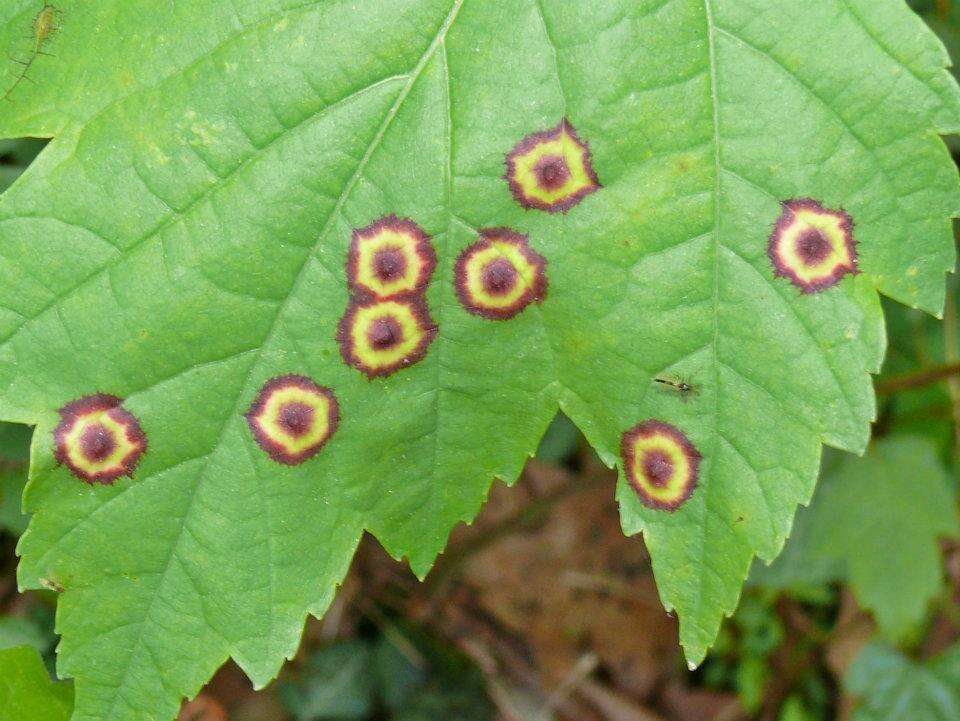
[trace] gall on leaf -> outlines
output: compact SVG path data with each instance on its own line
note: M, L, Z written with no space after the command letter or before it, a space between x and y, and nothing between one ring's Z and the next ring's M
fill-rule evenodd
M514 198L526 209L537 209L552 213L567 212L588 196L602 187L593 166L590 149L587 143L581 140L573 126L565 119L553 129L532 134L521 140L507 156L507 180Z
M768 255L774 267L775 275L788 279L805 294L822 291L837 285L845 275L858 273L858 258L851 216L841 210L832 210L811 199L795 199L782 202L782 211L769 242Z
M74 476L90 484L112 485L121 476L132 476L141 457L147 451L147 439L137 418L121 406L122 400L115 396L104 394L95 394L70 402L59 410L61 420L54 432L56 460L70 469Z
M419 296L413 298L387 300L355 299L348 308L339 326L337 338L344 361L371 378L388 376L423 359L437 334L437 327L430 315L425 301Z
M339 404L333 391L302 375L284 375L272 379L265 383L246 415L249 426L258 445L275 461L281 464L293 466L303 463L316 455L336 432L340 418Z
M644 505L654 509L675 512L693 495L698 483L701 454L683 432L674 426L658 420L649 420L639 424L622 435L621 450L627 480L639 496Z
M427 288L437 263L437 257L428 234L413 221L389 215L362 229L354 230L347 262L347 277L353 291L359 295L366 294L381 300L421 293Z
M480 240L465 249L457 259L455 271L455 284L459 299L468 312L494 320L507 320L519 314L532 302L543 302L548 292L547 260L530 247L528 237L507 228L480 230Z

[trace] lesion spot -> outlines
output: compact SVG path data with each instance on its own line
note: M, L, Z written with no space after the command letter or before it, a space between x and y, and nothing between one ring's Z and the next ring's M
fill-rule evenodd
M98 393L72 401L60 409L61 421L54 430L55 454L58 463L66 466L74 476L89 484L113 485L122 475L132 477L140 460L147 449L147 438L137 417L122 407L122 399L116 396Z
M526 209L536 209L552 213L567 212L602 187L593 165L592 156L589 146L579 135L572 125L565 118L553 129L534 133L521 140L508 155L506 161L507 169L506 178L514 198Z
M532 303L540 303L546 298L548 290L547 259L530 247L529 237L508 228L493 228L480 230L480 239L465 249L458 258L455 270L455 286L460 301L468 312L493 320L508 320L518 315Z
M623 434L621 441L621 453L627 480L645 506L658 510L675 512L692 497L698 485L702 456L696 447L679 428L663 421L652 419L639 424Z
M344 361L371 378L385 377L415 364L424 358L437 333L437 327L431 317L425 301L421 296L383 300L358 298L353 301L342 319L338 329L337 338Z
M347 264L347 277L352 290L357 295L383 300L422 294L429 284L436 267L437 257L429 235L412 220L399 218L395 215L387 215L364 228L353 231Z
M858 256L852 216L842 210L829 209L814 199L795 199L782 202L782 211L769 241L768 252L776 276L786 278L805 294L820 292L837 285L846 275L858 273Z
M340 408L336 395L330 388L322 386L308 376L291 374L272 378L264 384L245 416L256 443L273 460L283 465L294 466L301 464L317 455L338 429L340 420Z

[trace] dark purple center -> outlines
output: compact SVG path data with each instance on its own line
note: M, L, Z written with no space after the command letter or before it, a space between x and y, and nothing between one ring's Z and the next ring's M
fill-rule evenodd
M373 263L374 272L381 282L388 282L393 281L403 276L406 271L406 259L402 251L396 248L384 248L377 251L374 256Z
M368 332L368 339L371 346L377 350L386 350L392 348L402 341L403 335L403 331L397 320L389 316L378 318L372 322Z
M832 245L820 230L811 229L803 232L797 241L797 252L803 263L809 266L818 264L824 261L830 254L832 250Z
M503 295L511 291L519 281L519 274L513 264L505 258L497 258L485 266L482 271L481 280L485 292L492 295Z
M314 408L304 403L293 401L281 405L277 418L277 424L288 434L294 437L300 437L310 432L314 419Z
M671 458L665 453L661 451L651 451L644 454L643 461L643 476L653 485L659 487L666 487L674 474L674 464Z
M113 454L116 448L116 442L110 430L101 423L92 423L82 433L79 440L82 453L89 461L101 462Z
M556 190L564 185L570 179L570 172L565 160L562 156L545 156L538 161L535 167L535 172L537 176L540 187L550 191Z

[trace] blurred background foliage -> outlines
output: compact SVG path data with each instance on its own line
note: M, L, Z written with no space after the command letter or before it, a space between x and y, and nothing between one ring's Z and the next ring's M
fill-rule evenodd
M957 278L951 278L944 322L887 301L888 359L876 383L880 407L871 448L863 459L825 450L819 487L810 507L801 510L783 554L772 566L756 565L737 613L725 625L711 657L693 673L685 668L678 648L676 621L662 610L642 540L623 537L613 496L615 476L600 464L574 426L560 414L516 487L509 490L498 484L476 524L458 529L432 575L422 584L367 537L337 599L323 621L309 621L301 651L273 686L256 694L236 667L227 665L196 700L184 705L181 721L760 721L957 721L960 717L960 515L957 510L960 448L960 330ZM27 474L30 428L0 423L0 685L7 684L9 705L0 709L0 721L66 720L71 696L69 684L53 684L55 593L17 593L15 543L28 521L20 512L20 497ZM960 60L960 5L946 0L910 0L952 52ZM0 192L14 182L45 144L40 140L0 141Z

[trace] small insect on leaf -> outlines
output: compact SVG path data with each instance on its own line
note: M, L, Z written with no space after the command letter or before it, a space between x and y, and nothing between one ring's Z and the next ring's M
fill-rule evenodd
M60 21L62 17L62 12L52 5L48 4L43 7L34 20L34 27L36 38L42 41L46 40L53 36L60 28Z
M691 383L687 378L676 376L662 376L654 378L654 382L658 383L664 390L678 394L683 402L687 402L700 394L700 387Z
M14 91L26 80L32 81L28 74L38 56L49 54L44 51L45 44L58 33L61 27L62 12L53 5L46 4L34 18L33 25L32 43L26 58L19 58L11 57L12 61L23 67L12 84L3 95L3 100L8 100Z

